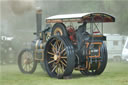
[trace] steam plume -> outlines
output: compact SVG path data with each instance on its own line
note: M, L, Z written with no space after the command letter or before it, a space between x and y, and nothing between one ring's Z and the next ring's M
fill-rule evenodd
M9 3L10 8L14 14L19 15L20 15L33 10L34 8L35 10L35 0L8 0L8 5Z

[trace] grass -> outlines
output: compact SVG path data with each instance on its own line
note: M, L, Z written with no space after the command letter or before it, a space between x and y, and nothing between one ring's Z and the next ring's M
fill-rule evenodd
M72 77L72 79L60 79L50 78L47 74L47 73L43 71L39 65L38 66L38 67L35 73L33 74L22 74L19 70L17 65L5 65L1 66L0 81L0 85L83 85L81 84L88 85L128 85L128 62L114 63L111 62L110 64L109 62L105 70L102 74L103 75L98 76L94 76L88 77L81 75L79 71L74 71Z

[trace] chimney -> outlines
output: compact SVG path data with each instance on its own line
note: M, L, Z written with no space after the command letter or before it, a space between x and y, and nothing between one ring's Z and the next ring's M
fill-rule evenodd
M36 31L37 38L40 38L40 35L42 27L42 9L41 8L37 8L36 15L36 19L37 29L37 33Z

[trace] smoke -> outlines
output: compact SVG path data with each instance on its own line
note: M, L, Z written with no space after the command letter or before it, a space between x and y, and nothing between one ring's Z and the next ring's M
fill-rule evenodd
M34 8L35 10L35 0L8 0L8 4L10 8L15 15L21 15L28 12L33 10Z

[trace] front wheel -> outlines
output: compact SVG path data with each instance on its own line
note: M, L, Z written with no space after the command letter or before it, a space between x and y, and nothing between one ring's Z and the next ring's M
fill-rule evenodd
M22 73L26 73L30 74L34 72L35 72L37 66L37 62L38 61L34 60L33 51L30 49L26 49L22 50L18 57L18 66L20 70Z

